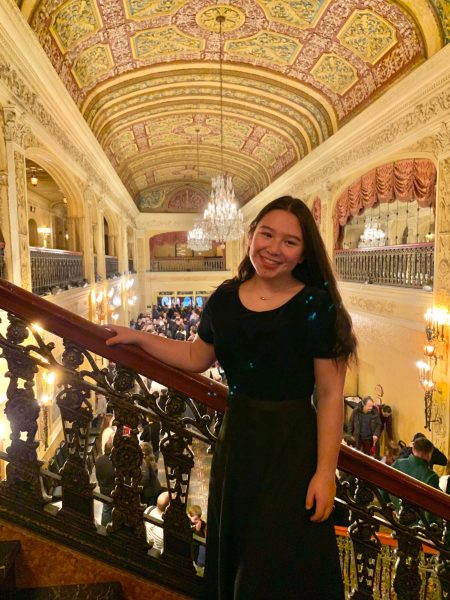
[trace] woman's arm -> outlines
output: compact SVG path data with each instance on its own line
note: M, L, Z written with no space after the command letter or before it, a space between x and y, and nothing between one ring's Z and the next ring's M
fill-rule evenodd
M140 347L149 354L169 365L187 371L199 373L204 371L216 361L215 351L213 345L205 342L196 335L194 341L189 343L184 341L169 339L158 335L154 335L131 329L127 327L112 325L107 325L106 329L116 334L106 341L106 345L127 344L133 344Z
M318 398L317 415L318 437L318 457L316 471L309 485L306 500L306 508L310 509L315 505L315 511L311 518L312 521L319 522L326 520L331 513L336 490L335 483L335 473L343 431L343 389L346 369L346 365L344 361L332 359L323 359L315 358L314 363L315 376Z

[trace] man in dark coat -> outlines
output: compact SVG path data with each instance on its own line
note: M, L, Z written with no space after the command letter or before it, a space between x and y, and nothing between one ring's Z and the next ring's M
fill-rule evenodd
M379 413L375 406L371 396L367 396L358 404L351 415L348 431L349 434L353 435L356 441L356 445L357 449L362 451L368 455L374 454L374 449L381 432L381 422Z

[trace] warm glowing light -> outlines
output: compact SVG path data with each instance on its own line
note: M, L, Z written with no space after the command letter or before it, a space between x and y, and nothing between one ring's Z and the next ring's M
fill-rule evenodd
M51 401L50 395L44 394L41 396L40 403L43 407L44 406L48 405Z
M30 178L30 182L32 186L37 186L38 184L38 179L34 173Z
M113 313L112 315L112 319L115 321L117 321L119 317L119 314L117 313Z
M108 292L107 294L108 298L112 298L114 294L114 288L111 288Z
M103 298L103 292L101 292L96 296L95 300L97 304L100 304L102 302Z
M46 380L49 385L53 385L55 382L56 376L55 372L49 371L51 372L46 373Z
M31 325L31 329L35 331L36 333L40 334L44 331L42 327L37 323L32 323Z

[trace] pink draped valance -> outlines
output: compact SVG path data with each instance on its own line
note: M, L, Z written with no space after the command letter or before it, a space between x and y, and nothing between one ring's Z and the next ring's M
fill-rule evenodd
M436 193L436 169L433 163L427 159L406 159L382 165L364 175L353 183L342 193L337 202L333 216L334 232L335 241L339 234L339 226L345 226L348 221L365 210L381 203L390 203L395 201L406 202L416 201L421 208L430 206L435 207Z

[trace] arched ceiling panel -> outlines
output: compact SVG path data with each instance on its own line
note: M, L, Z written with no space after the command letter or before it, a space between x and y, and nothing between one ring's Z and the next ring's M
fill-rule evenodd
M168 210L167 198L176 191L178 196L172 207L181 205L183 184L192 208L208 186L208 182L197 183L198 169L193 169L193 146L197 128L201 128L201 170L204 176L221 172L219 112L220 98L219 71L220 39L216 17L223 14L223 87L225 164L233 179L241 204L249 200L327 138L397 80L450 40L450 9L448 0L246 0L224 5L205 0L26 0L19 4L55 68L138 205L149 195L167 199L161 203L147 201L147 210ZM166 165L160 165L160 155L165 156Z

